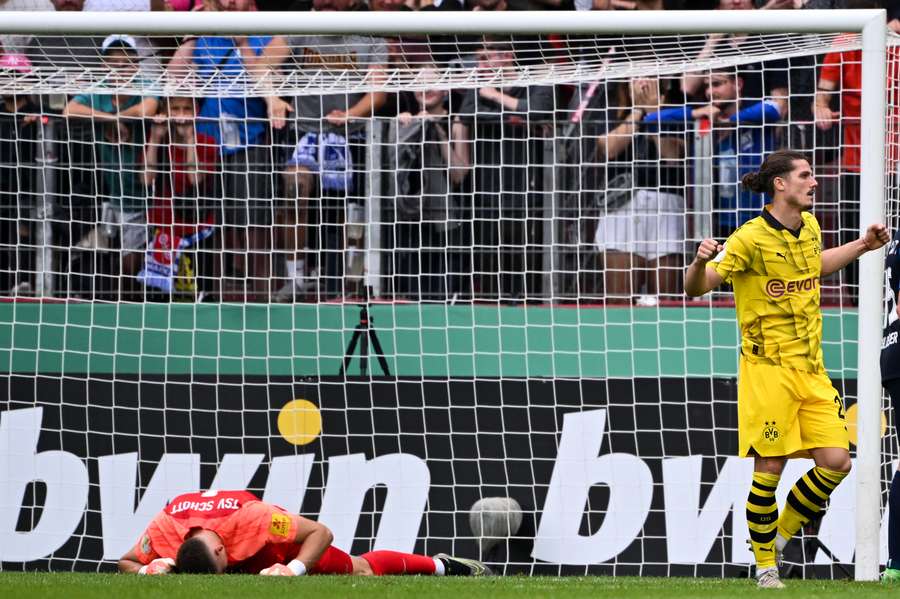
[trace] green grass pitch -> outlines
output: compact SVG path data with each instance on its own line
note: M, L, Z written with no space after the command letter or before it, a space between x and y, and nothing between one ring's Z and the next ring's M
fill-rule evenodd
M465 599L479 597L494 599L562 599L610 597L642 599L696 597L704 599L732 599L746 594L774 594L784 599L896 597L900 588L883 586L877 583L859 583L844 581L786 581L788 588L782 591L764 591L756 589L752 580L718 579L612 577L497 577L476 579L419 577L386 577L380 578L330 577L276 578L245 576L177 576L145 577L126 575L67 573L7 573L0 573L0 588L4 597L19 599L41 598L74 599L93 597L184 599L262 598L293 599Z

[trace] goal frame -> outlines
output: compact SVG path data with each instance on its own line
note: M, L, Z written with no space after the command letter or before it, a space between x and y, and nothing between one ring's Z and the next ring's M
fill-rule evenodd
M796 19L796 11L692 11L582 12L376 13L281 13L277 12L227 13L2 12L0 34L107 34L118 33L171 35L186 34L365 34L369 35L432 34L641 34L764 33L861 33L862 51L861 160L860 218L861 228L884 219L885 145L886 14L885 10L831 10L803 11L803 19ZM858 436L856 469L857 489L855 574L856 580L876 580L879 572L879 535L881 519L880 427L881 395L879 364L882 312L882 280L883 250L867 253L860 259L858 321Z

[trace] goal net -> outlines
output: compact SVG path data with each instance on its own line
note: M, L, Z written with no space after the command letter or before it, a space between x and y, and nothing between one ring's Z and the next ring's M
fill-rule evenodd
M787 146L808 154L819 183L814 211L829 247L858 237L860 224L861 42L858 33L705 34L430 34L260 35L259 19L240 32L241 15L214 14L153 28L125 15L89 34L23 33L23 15L1 19L0 146L0 561L1 569L110 570L168 498L189 490L243 488L331 527L337 546L354 553L380 548L481 558L503 573L747 576L751 562L744 511L752 464L737 454L736 378L739 337L729 288L689 301L681 291L682 273L701 239L726 235L759 212L765 199L740 189L738 180L772 150ZM825 364L844 401L855 452L861 285L853 266L821 282ZM795 575L852 576L856 538L856 470L833 496L825 517L790 544L785 556ZM891 229L898 228L898 54L890 37L885 85L867 91L887 98L885 210ZM884 400L880 489L883 507L898 448L890 405ZM794 459L782 479L778 503L808 464ZM178 34L204 24L236 35Z

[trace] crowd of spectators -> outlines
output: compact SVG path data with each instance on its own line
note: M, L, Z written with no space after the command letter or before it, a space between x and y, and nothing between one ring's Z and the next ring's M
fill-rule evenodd
M600 298L615 303L680 297L682 264L698 231L691 219L695 141L700 134L710 139L713 202L708 232L720 239L760 211L764 198L738 187L742 175L757 168L764 154L782 145L810 152L821 171L834 173L840 206L825 224L849 236L858 226L859 54L836 52L823 57L798 57L675 76L604 80L574 85L535 85L452 90L438 84L423 91L244 97L224 93L198 98L91 93L68 97L5 95L0 99L0 295L29 295L47 285L60 297L115 300L262 301L340 300L366 294L364 247L373 222L381 223L378 242L382 296L413 300L495 300L515 302L552 298ZM154 80L163 72L194 75L208 89L226 89L238 78L264 78L270 72L303 69L330 73L365 70L368 81L377 84L394 63L416 61L418 82L436 81L446 63L511 78L547 45L542 38L489 38L444 43L439 39L385 39L366 36L189 36L161 45L141 36L117 34L101 38L0 35L0 70L21 73L38 66L92 63L122 80ZM0 0L0 10L338 11L459 10L735 10L865 8L887 5L892 28L899 29L900 1L848 0L405 0L137 0ZM749 36L710 34L696 58L750 43ZM42 279L36 256L47 241L50 236L52 283ZM611 53L645 42L625 37L601 51ZM53 160L58 165L52 182L43 170ZM48 149L46 127L54 127L55 148ZM573 51L558 60L578 60Z

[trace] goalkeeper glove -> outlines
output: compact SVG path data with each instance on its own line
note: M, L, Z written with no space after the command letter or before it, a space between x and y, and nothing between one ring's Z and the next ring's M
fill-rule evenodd
M148 564L143 566L139 569L138 574L143 575L161 575L170 573L175 564L174 558L157 558Z
M306 574L306 568L302 561L292 560L289 564L285 565L286 564L277 563L260 571L260 575L273 576L300 576Z

